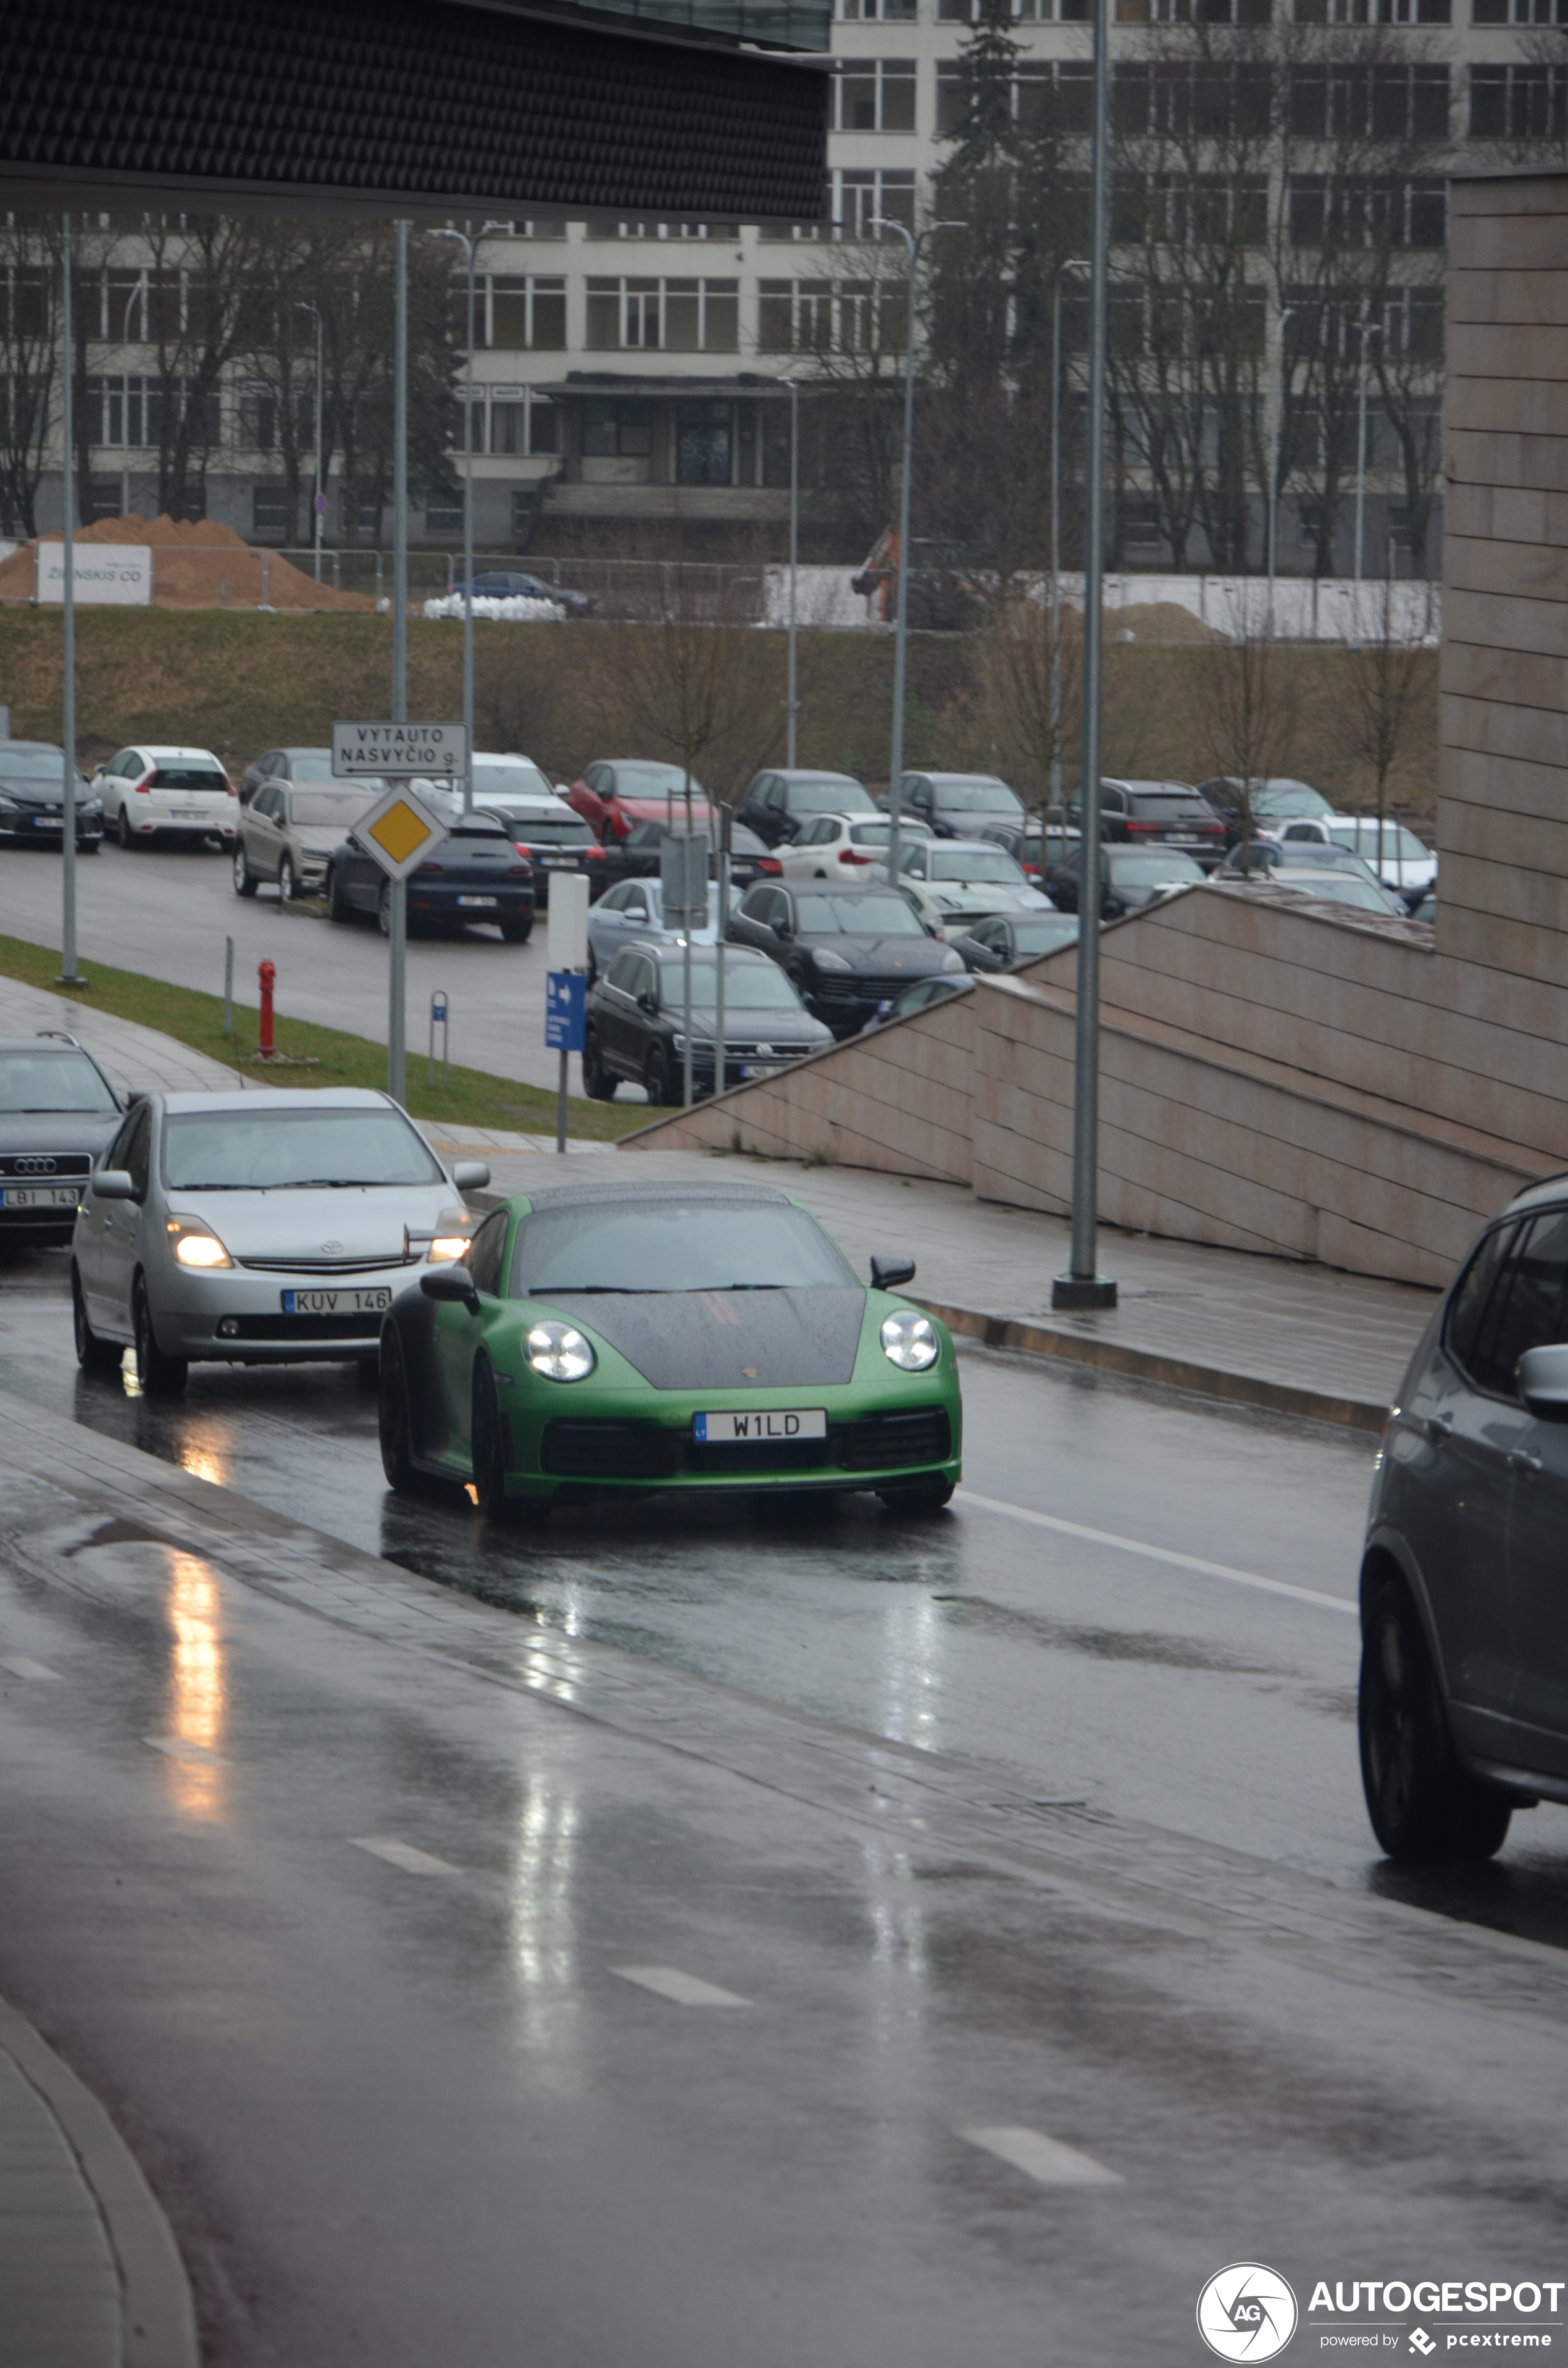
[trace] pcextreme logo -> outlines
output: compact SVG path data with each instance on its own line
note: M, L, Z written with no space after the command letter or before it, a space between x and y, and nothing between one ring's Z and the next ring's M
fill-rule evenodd
M1296 2296L1287 2281L1270 2268L1257 2263L1237 2263L1221 2270L1207 2282L1199 2296L1197 2314L1199 2330L1209 2350L1225 2362L1269 2362L1283 2351L1295 2332L1299 2316Z

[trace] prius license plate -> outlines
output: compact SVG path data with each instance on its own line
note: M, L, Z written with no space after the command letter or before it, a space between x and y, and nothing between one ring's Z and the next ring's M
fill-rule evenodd
M472 908L494 908L499 901L494 895L483 894L459 894L455 901L460 907Z
M384 1312L392 1304L392 1292L388 1286L361 1289L336 1288L284 1290L281 1293L282 1313L291 1315L359 1315Z
M819 1409L699 1412L694 1416L694 1435L696 1441L707 1443L729 1443L761 1440L824 1440L827 1434L826 1410Z
M72 1209L77 1206L82 1195L82 1188L64 1186L17 1188L6 1186L0 1193L0 1206L8 1209Z

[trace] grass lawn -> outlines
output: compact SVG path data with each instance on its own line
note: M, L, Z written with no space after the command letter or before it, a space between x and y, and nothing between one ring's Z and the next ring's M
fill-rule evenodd
M278 1050L315 1066L270 1068L256 1055L256 1013L235 1007L233 1037L223 1037L222 998L94 963L86 972L86 985L69 990L71 1000L156 1030L202 1054L291 1087L347 1086L385 1088L385 1049L360 1037L280 1016L275 1028ZM408 1062L408 1109L419 1120L515 1132L554 1133L557 1097L547 1090L454 1064L447 1087L426 1086L426 1060L411 1053ZM568 1132L577 1139L615 1140L649 1122L652 1114L644 1105L615 1106L574 1098L569 1104ZM59 956L54 950L0 935L0 973L34 987L66 995L57 985Z

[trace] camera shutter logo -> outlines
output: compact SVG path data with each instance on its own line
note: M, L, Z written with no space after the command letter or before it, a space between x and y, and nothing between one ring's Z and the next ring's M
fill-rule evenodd
M1225 2362L1271 2362L1285 2350L1295 2331L1299 2317L1296 2297L1288 2282L1264 2264L1239 2263L1229 2265L1209 2280L1199 2296L1197 2313L1199 2330L1209 2350Z

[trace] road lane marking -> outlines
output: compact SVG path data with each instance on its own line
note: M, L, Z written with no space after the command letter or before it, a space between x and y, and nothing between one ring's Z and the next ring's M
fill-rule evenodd
M635 1966L625 1965L609 1968L616 1975L685 2006L746 2007L752 2002L674 1967L656 1965Z
M60 1673L40 1662L24 1656L0 1657L0 1666L22 1679L43 1681L60 1681Z
M1122 2178L1081 2151L1027 2126L999 2125L960 2129L958 2135L972 2146L988 2152L1042 2185L1085 2187L1119 2186L1125 2183Z
M1354 1600L1337 1597L1056 1517L979 1494L963 1486L958 1492L959 1501L1028 1524L1267 1593L1355 1616L1358 1608Z
M353 1846L409 1873L423 1876L452 1876L463 1872L452 1863L393 1838L349 1838Z
M219 1754L201 1745L177 1737L147 1736L142 1739L149 1747L174 1759L205 1767L227 1766L232 1764Z

